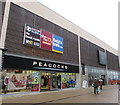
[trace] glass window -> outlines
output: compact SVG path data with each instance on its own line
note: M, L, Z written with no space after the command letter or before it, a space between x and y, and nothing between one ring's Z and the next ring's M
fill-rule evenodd
M61 73L62 77L62 86L63 90L65 88L73 88L78 86L78 83L77 85L76 80L77 78L75 73Z
M34 91L39 91L39 72L35 71L27 71L19 70L13 69L15 70L4 70L1 75L2 81L2 92L5 93L19 92Z

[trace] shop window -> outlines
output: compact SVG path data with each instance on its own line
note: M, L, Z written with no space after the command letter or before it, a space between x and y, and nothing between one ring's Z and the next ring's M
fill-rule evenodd
M1 75L2 77L1 76L2 82L2 92L5 93L20 92L34 91L38 91L39 89L39 75L38 77L39 72L35 71L22 71L21 73L21 70L6 70L8 71L3 71ZM8 82L7 80L6 78L8 78ZM6 86L7 84L7 88Z
M74 88L76 84L76 77L75 73L63 73L62 76L62 86L63 90L65 88Z
M39 72L37 71L28 71L27 75L27 79L26 88L27 89L31 91L39 91L39 78L40 80L39 76Z

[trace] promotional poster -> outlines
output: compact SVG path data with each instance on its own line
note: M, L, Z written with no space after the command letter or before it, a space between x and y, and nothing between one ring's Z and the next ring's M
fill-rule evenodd
M25 89L26 87L26 81L27 79L25 74L9 74L8 77L9 78L8 85L8 90L14 90L21 89Z

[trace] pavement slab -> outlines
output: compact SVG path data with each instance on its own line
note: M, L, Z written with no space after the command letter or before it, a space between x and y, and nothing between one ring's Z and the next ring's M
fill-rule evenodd
M2 102L5 103L33 103L33 105L38 105L40 103L118 103L118 99L120 99L120 97L118 97L118 94L119 93L118 90L118 86L116 85L106 85L108 86L104 86L102 91L97 95L93 94L93 89L92 87L84 89L80 88L81 89L76 88L78 89L72 89L56 91L44 92L32 94L28 94L8 95L3 95L2 98Z

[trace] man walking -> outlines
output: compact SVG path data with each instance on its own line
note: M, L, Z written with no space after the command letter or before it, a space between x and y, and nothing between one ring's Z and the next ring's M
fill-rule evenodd
M101 79L99 80L100 90L102 90L103 80Z
M98 80L96 78L93 85L94 89L94 94L98 94Z

